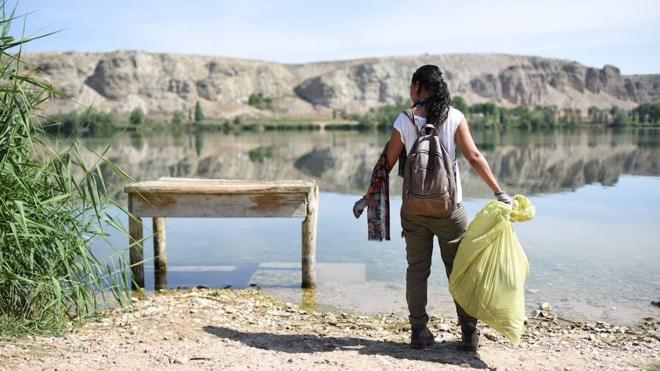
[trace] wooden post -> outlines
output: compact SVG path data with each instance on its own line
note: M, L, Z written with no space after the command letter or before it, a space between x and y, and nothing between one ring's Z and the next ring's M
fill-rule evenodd
M154 251L154 269L157 271L167 271L167 255L166 238L165 217L153 217L153 225L154 239L153 243Z
M155 270L154 273L154 289L156 292L160 290L167 290L168 286L167 277L167 271L163 271Z
M306 197L306 216L302 224L302 288L314 288L316 285L316 271L315 267L316 255L316 248L317 226L318 213L319 193L318 185L314 185L308 193Z
M129 244L130 248L129 253L129 257L132 274L132 289L136 290L144 287L144 282L143 231L143 226L142 219L132 214L133 210L133 199L134 195L130 194L128 202L129 206Z
M154 240L153 239L154 262L154 274L155 290L167 289L167 255L166 236L165 217L152 217L153 226Z

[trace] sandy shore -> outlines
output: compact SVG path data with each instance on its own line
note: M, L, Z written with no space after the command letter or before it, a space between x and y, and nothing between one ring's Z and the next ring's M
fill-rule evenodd
M432 331L437 335L438 344L423 351L408 349L409 331L405 317L392 315L361 316L356 314L304 311L294 305L280 302L263 294L258 290L202 290L170 292L135 301L131 310L110 309L103 318L72 330L64 337L34 337L10 341L0 341L0 370L33 369L37 370L138 369L274 369L315 370L338 369L371 370L478 369L523 370L647 369L660 363L660 334L657 321L650 319L634 328L612 326L605 323L575 323L558 320L552 316L529 320L521 345L513 345L490 329L483 327L482 346L477 354L467 354L459 350L460 331L453 318L432 318Z

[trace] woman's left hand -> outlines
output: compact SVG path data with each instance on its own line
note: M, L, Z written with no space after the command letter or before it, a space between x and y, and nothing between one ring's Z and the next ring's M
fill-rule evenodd
M513 207L515 205L516 201L504 191L499 191L501 192L495 192L494 195L497 199L497 200L506 204Z

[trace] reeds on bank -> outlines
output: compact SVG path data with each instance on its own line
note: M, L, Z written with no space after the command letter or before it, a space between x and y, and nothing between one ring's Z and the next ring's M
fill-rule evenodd
M2 13L0 24L0 337L28 334L61 332L73 320L82 320L94 314L98 301L108 294L121 303L126 303L127 277L122 252L117 252L116 258L103 262L99 261L91 251L92 242L99 239L107 239L106 228L123 229L120 222L106 214L106 208L113 200L116 190L110 188L104 181L103 171L122 172L100 153L96 153L92 163L75 142L63 149L44 133L40 123L39 107L58 93L50 84L34 79L21 58L22 47L27 43L43 36L14 38L10 35L12 23L23 20L2 1L0 6Z

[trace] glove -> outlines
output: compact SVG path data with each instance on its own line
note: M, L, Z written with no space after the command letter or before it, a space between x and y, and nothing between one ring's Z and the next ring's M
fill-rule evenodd
M502 202L512 207L514 206L516 201L504 191L500 191L502 192L495 192L494 195L498 201Z
M367 206L367 196L364 196L354 204L353 211L355 218L359 218L363 211Z

